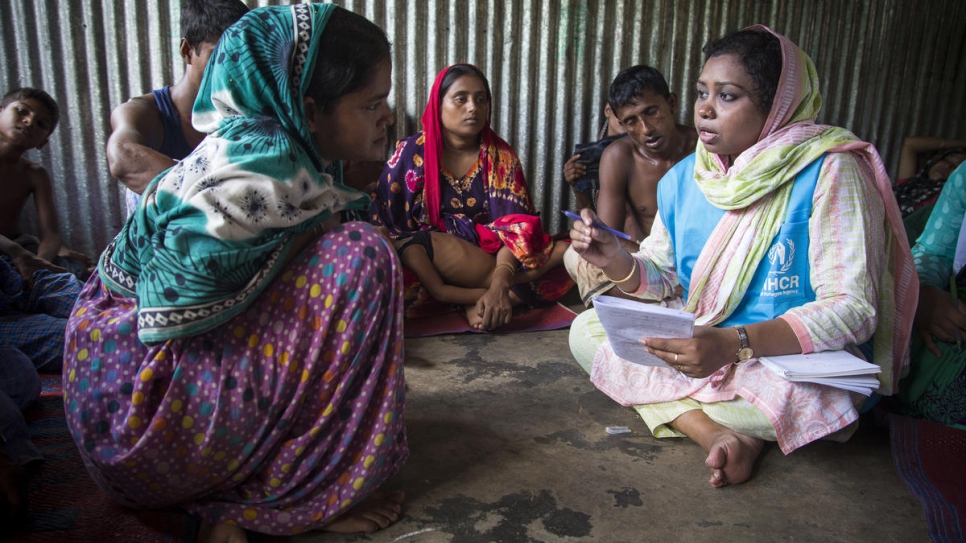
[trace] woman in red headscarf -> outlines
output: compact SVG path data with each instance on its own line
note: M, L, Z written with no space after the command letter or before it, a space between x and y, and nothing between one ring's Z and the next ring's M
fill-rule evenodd
M438 73L422 118L423 131L400 141L381 175L370 211L370 221L387 229L406 265L417 277L406 276L407 316L417 316L441 309L428 301L464 304L470 324L481 329L491 329L510 323L513 304L526 303L533 305L558 299L573 283L560 265L566 245L554 242L542 229L540 220L534 210L520 162L513 149L490 129L491 96L487 80L477 67L458 63ZM555 267L550 275L540 277Z

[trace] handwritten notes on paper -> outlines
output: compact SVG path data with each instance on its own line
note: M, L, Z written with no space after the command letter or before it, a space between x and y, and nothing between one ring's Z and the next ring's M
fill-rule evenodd
M693 335L694 315L684 311L663 307L657 304L651 304L603 295L594 299L594 307L615 353L620 357L630 362L651 366L667 366L664 361L649 353L639 340L643 338L689 338Z

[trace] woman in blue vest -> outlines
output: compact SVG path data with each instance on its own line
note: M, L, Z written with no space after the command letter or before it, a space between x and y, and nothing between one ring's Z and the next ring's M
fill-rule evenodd
M599 267L624 291L645 299L662 300L682 287L687 310L697 315L692 339L641 338L649 351L664 361L668 367L641 366L615 356L593 312L584 312L572 326L570 347L597 387L623 405L634 405L656 437L688 436L705 448L714 488L747 481L764 441L777 441L784 454L826 435L846 440L853 430L864 396L823 385L787 381L758 364L759 356L848 349L882 366L879 394L892 394L899 373L908 361L908 340L918 286L901 221L883 165L874 148L842 128L814 124L821 104L817 74L809 57L791 41L760 25L712 41L704 47L705 63L697 84L694 120L700 138L694 155L676 165L658 184L658 213L651 234L632 255L622 249L613 235L593 227L594 213L585 209L571 232L574 250Z

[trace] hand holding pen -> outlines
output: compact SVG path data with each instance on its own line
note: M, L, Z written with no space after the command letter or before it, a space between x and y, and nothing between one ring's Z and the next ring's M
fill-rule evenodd
M591 264L602 269L606 268L618 258L626 260L627 256L621 254L625 252L618 240L618 236L622 237L627 235L621 232L610 228L603 224L590 208L582 210L580 215L565 210L561 211L569 217L574 218L574 223L570 232L571 246L582 258Z
M604 224L596 216L592 221L591 226L613 234L621 238L629 241L632 239L631 236L622 231L611 228ZM583 221L584 219L579 215L568 210L560 210L564 215L576 221Z

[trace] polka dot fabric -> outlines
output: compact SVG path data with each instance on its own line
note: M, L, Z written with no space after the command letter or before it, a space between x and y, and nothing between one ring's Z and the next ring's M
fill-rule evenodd
M148 347L137 340L137 307L134 299L112 295L95 275L86 285L68 323L63 384L68 423L90 473L102 489L127 506L153 508L179 504L209 522L231 522L249 530L281 536L321 527L370 494L400 468L409 454L403 420L404 395L401 274L395 254L369 224L349 223L328 233L302 252L248 309L222 327L197 336Z

